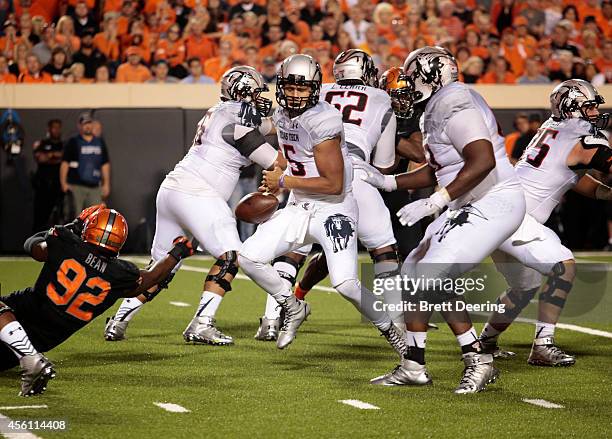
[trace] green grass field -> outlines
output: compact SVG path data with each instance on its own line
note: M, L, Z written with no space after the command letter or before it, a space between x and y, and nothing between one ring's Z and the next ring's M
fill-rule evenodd
M307 298L314 310L293 344L286 351L278 351L273 343L256 342L253 338L265 301L265 293L249 281L237 280L218 312L219 327L237 340L233 347L186 346L180 334L190 320L199 299L203 272L181 270L170 287L132 321L126 342L106 343L102 336L105 317L101 317L47 355L57 366L58 375L44 395L27 399L18 397L18 370L0 373L0 413L13 419L60 419L68 421L68 431L35 430L31 432L41 438L103 438L352 437L612 437L612 339L563 329L557 331L557 342L567 351L579 355L576 366L566 369L535 368L526 364L534 326L517 322L502 338L503 345L517 352L516 359L497 362L502 374L500 381L481 394L457 396L452 393L460 378L462 365L456 340L445 326L429 334L427 360L435 385L425 388L385 388L368 385L369 379L391 369L396 363L395 355L372 326L362 323L353 307L336 294L314 291ZM39 264L25 260L0 260L0 280L3 294L33 284L40 268ZM612 332L612 294L606 294L592 318L571 321L579 325ZM380 410L363 410L337 402L351 398L375 405ZM190 413L172 413L155 406L155 402L175 403L189 409ZM565 407L551 410L522 402L524 398L546 400ZM49 408L9 410L3 407L45 403ZM198 268L210 267L210 262L191 259L185 265ZM170 301L188 302L192 307L174 307Z

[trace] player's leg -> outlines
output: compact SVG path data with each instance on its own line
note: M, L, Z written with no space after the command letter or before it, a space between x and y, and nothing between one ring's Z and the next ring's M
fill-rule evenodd
M295 294L298 299L303 300L310 290L328 276L327 260L326 260L324 252L321 251L313 255L308 264L305 270L304 275L297 284L295 290Z
M273 262L273 267L279 274L285 283L287 283L292 290L295 285L297 276L310 250L311 245L296 250L275 258ZM282 309L278 303L269 293L266 297L266 305L264 314L260 319L260 324L254 338L261 341L273 341L277 340L281 325L282 318L281 313Z
M20 396L30 396L42 393L46 390L46 387L49 380L55 377L54 365L41 353L39 353L33 345L28 335L23 327L16 318L13 309L6 302L11 302L11 297L0 299L0 341L14 354L14 358L9 352L3 352L3 357L0 363L0 370L11 368L20 363L22 371L21 389Z
M221 332L216 326L215 316L223 298L227 292L231 291L231 284L238 271L238 251L242 243L239 238L236 221L231 210L225 201L219 197L198 197L188 196L191 200L191 207L189 215L180 212L180 221L184 228L189 231L216 260L205 279L203 290L198 307L192 320L183 333L185 341L200 344L223 345L233 344L233 338ZM174 210L178 211L179 205Z
M362 285L358 277L357 231L355 218L358 217L357 205L353 199L347 198L343 203L322 209L315 213L309 227L309 236L321 245L326 256L331 283L338 292L347 300L368 320L379 329L396 352L401 356L405 354L406 346L401 335L397 330L388 314L382 310L381 301L371 292Z
M156 228L151 251L151 258L150 265L163 258L172 247L172 242L177 236L185 235L185 231L180 224L179 220L170 203L174 195L179 193L160 187L156 200ZM170 276L163 283L153 288L144 294L131 298L124 298L114 316L110 317L107 321L104 332L104 336L107 341L119 341L124 339L129 323L139 312L145 303L154 299L162 289L166 288L180 265L180 262Z
M524 216L525 210L525 202L521 191L513 188L507 188L488 195L477 201L458 210L445 212L428 227L423 241L406 260L401 273L416 278L447 280L454 279L469 271L493 251L518 228ZM455 389L455 393L474 393L485 389L487 384L495 381L499 372L493 365L493 356L484 353L470 318L464 307L459 308L455 305L462 300L451 291L441 291L435 288L422 288L415 296L422 302L434 304L441 302L448 303L447 310L441 313L454 333L461 348L465 368L459 386ZM406 322L408 333L417 342L409 350L408 360L424 365L424 358L427 324L430 312L406 312Z
M274 214L271 219L259 225L255 233L243 243L239 256L239 263L244 272L258 285L274 298L286 314L277 340L277 347L283 349L292 342L300 325L305 321L310 312L310 308L308 304L297 299L292 293L291 287L272 266L271 262L277 257L294 250L308 243L300 231L307 227L310 216L310 212L294 205L289 205Z

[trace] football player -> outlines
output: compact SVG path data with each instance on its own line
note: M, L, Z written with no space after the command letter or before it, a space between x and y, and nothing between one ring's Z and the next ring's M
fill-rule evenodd
M248 66L240 66L229 69L221 78L221 98L219 103L209 110L200 121L192 146L187 154L164 179L157 194L156 230L151 251L152 260L156 261L166 253L174 236L181 234L192 234L216 260L205 279L200 303L193 318L183 333L184 340L189 343L219 345L233 344L233 338L223 333L216 327L215 316L224 295L231 290L231 283L238 270L237 253L241 245L234 215L227 202L237 184L242 168L257 163L265 169L277 162L284 168L286 162L276 149L268 144L259 129L263 118L270 112L272 102L261 94L269 89L258 71ZM109 320L105 329L105 339L110 341L123 340L129 322L143 305L157 294L159 288L149 294L124 300L114 317Z
M395 165L395 151L396 117L391 106L391 99L385 91L378 88L378 71L372 59L366 52L356 49L349 49L339 54L334 61L333 72L336 83L323 84L321 88L320 99L336 107L341 113L344 126L345 139L350 159L370 162L383 172L391 171ZM352 191L358 206L357 237L368 250L374 265L374 273L377 278L384 278L398 275L400 262L391 222L390 214L382 199L379 191L359 178L354 178L352 182ZM300 299L317 283L327 276L327 264L324 252L320 253L311 258L304 277L297 286L295 295ZM266 310L255 338L261 340L274 340L277 329L280 325L280 311L273 296L268 296ZM299 268L300 254L294 254L275 261L274 266L286 280L293 282ZM308 255L310 247L300 249L302 255ZM387 298L388 301L397 302L397 298ZM282 264L288 264L294 267L287 267Z
M24 249L36 260L44 263L35 285L0 298L0 354L0 370L7 370L20 364L22 371L21 396L28 396L43 393L49 380L55 377L54 365L42 354L59 345L110 307L120 298L137 296L165 279L182 259L193 254L193 245L186 237L174 238L173 246L165 256L159 258L157 263L146 270L139 270L133 263L122 260L117 257L127 237L128 229L125 219L119 212L99 206L93 206L84 210L75 221L65 226L57 226L46 232L37 233L25 242Z
M575 261L571 251L562 245L557 235L544 224L567 190L572 189L588 197L605 200L612 200L612 190L586 173L590 168L608 174L612 163L612 152L607 139L599 130L607 126L609 114L601 115L597 107L604 102L603 98L589 82L577 78L563 82L555 87L550 96L552 115L539 129L514 169L524 189L527 205L527 213L519 229L492 256L499 270L506 278L509 288L497 301L505 305L505 313L493 313L480 336L485 350L500 356L514 356L510 352L500 351L497 345L497 338L532 300L542 284L542 275L548 276L547 282L540 293L535 335L528 363L541 366L571 366L576 362L575 357L564 352L554 345L555 327L573 283L576 271Z
M402 274L412 278L436 279L443 280L455 278L470 270L488 256L518 228L525 214L525 201L520 184L505 154L503 137L499 135L497 123L491 109L477 92L458 81L458 70L456 60L446 49L439 47L425 47L412 52L405 61L404 70L409 96L412 101L425 104L424 113L420 121L427 164L414 171L396 176L384 176L371 166L361 163L355 164L367 170L366 181L388 191L421 188L438 185L439 189L431 196L406 205L397 214L403 224L411 225L425 217L441 213L429 226L419 246L409 254L402 268ZM422 288L414 297L428 303L443 302L448 305L442 313L456 337L462 351L465 366L461 380L454 392L459 394L479 392L496 380L499 372L493 365L493 355L484 352L466 309L456 305L460 298L451 291ZM391 385L420 385L432 383L425 365L425 345L428 321L432 313L432 307L422 311L406 312L409 346L408 354L392 372L372 380L372 384Z
M353 171L344 137L342 114L329 103L319 100L322 74L319 64L310 56L300 54L290 56L282 62L278 73L276 98L279 106L272 116L281 147L288 163L285 173L277 166L271 171L264 171L264 185L273 193L283 188L291 190L292 201L283 209L277 211L271 219L260 225L254 235L244 242L238 258L243 271L276 300L285 313L284 320L277 339L277 348L284 349L292 342L299 327L310 314L310 305L294 297L290 287L270 264L274 258L317 241L325 252L332 285L380 330L397 352L404 353L406 346L388 315L374 308L375 296L363 288L358 280L356 231L358 211L352 188Z

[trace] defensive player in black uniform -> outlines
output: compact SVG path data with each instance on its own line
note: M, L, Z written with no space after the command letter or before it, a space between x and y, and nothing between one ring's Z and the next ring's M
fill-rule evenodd
M93 206L84 210L75 221L65 226L57 226L46 232L40 232L29 238L23 248L36 260L44 263L35 285L0 298L0 350L0 370L6 370L20 364L22 369L21 396L28 396L42 393L46 388L47 382L55 376L54 365L40 352L46 352L60 344L114 304L117 299L139 295L166 279L180 259L193 255L195 247L185 236L174 239L174 246L167 256L146 270L140 270L133 263L116 258L127 237L128 228L124 217L117 211L100 206Z

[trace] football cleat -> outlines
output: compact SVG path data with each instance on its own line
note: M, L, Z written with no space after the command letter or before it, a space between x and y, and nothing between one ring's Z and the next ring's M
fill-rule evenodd
M396 327L393 323L388 330L384 331L379 329L381 333L386 339L388 342L398 354L402 358L408 349L404 339L403 333Z
M224 334L215 326L216 320L211 317L195 317L190 323L183 333L183 337L186 343L217 345L232 345L234 342L232 337Z
M283 324L279 332L277 342L277 348L282 349L286 348L292 342L296 335L298 329L310 314L310 307L308 303L299 300L293 295L291 295L282 302L279 302L285 313Z
M481 337L480 342L484 353L491 354L495 358L503 358L501 359L511 358L516 356L515 352L503 350L498 346L496 337L488 337L490 338Z
M391 372L372 379L370 383L374 385L392 386L413 385L415 386L428 385L432 384L432 380L430 377L425 365L422 365L414 361L406 359L402 359L400 364L395 367Z
M530 365L541 366L566 367L574 365L576 361L575 357L566 353L554 345L554 337L545 337L543 338L536 338L533 343L528 362Z
M273 341L277 340L279 332L281 319L280 318L274 319L269 319L264 316L260 320L260 324L258 329L254 337L256 340L265 341Z
M19 395L26 397L41 394L46 390L48 381L52 379L57 375L53 367L55 366L41 353L23 356L20 360L20 365L22 370L21 379L21 390Z
M126 339L125 335L129 321L123 321L115 320L114 316L107 318L106 324L104 332L104 337L106 341L120 341Z
M487 385L496 381L499 376L499 370L493 364L493 355L481 353L470 352L462 355L465 366L461 380L458 386L454 391L455 394L461 394L476 393L485 390Z

